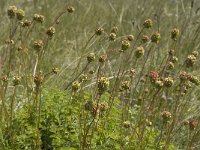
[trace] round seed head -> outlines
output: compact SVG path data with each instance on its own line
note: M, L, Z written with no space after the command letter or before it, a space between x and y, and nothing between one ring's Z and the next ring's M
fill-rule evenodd
M47 31L46 30L46 34L51 38L54 34L55 32L55 28L53 27L49 27Z
M111 33L113 33L117 34L118 30L118 27L117 26L113 26L111 30Z
M99 36L100 34L101 36L104 31L104 29L100 27L95 30L95 34Z
M172 114L171 113L167 111L163 111L162 114L163 119L165 122L172 118Z
M170 77L168 77L164 79L164 84L166 87L170 87L174 84L174 80Z
M104 77L101 77L98 81L97 85L98 83L98 90L100 94L104 93L108 88L109 86L109 82L108 78Z
M110 40L113 41L116 39L116 33L111 33L109 37Z
M176 41L179 35L179 30L177 28L173 28L175 29L172 29L171 34L171 40L172 38L175 42Z
M21 77L19 76L14 76L13 79L13 85L15 86L19 85L20 81L21 81Z
M127 50L130 46L130 42L129 41L125 39L125 40L122 41L122 43L121 47L122 51L123 51Z
M43 23L44 21L44 16L38 14L34 14L33 19L35 21L39 23Z
M193 55L188 55L188 56L185 62L187 67L193 67L193 66L197 60L197 58Z
M99 61L100 63L104 63L106 61L107 57L107 56L108 55L104 54L99 57Z
M37 51L39 52L42 48L43 49L44 44L42 40L36 40L35 42L34 40L33 48Z
M142 43L147 43L149 41L149 37L147 35L143 35L141 41L142 39Z
M139 58L144 55L145 51L143 47L141 46L139 47L137 47L135 53L136 58Z
M72 84L72 91L74 92L78 91L78 90L80 87L80 83L78 81L74 81Z
M195 129L196 131L196 127L198 126L198 121L196 120L191 120L189 123L190 130L194 131Z
M17 9L16 16L18 20L22 20L24 18L25 14L25 12L21 9L19 9L18 11Z
M148 20L145 20L143 24L144 28L151 28L153 24L152 20L150 19L146 19Z
M151 42L155 43L159 43L159 41L161 37L159 32L155 32L151 37Z
M128 41L133 41L134 40L134 36L133 35L129 35L126 37Z
M17 7L15 6L9 6L8 11L7 9L7 14L9 17L11 19L15 17L17 11Z
M87 57L88 64L89 63L90 63L95 60L95 54L94 53L90 53Z
M73 13L75 10L75 8L71 6L70 5L67 9L67 10L69 13Z

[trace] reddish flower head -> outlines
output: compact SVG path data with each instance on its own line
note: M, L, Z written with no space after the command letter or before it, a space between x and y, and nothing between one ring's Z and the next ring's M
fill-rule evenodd
M198 121L196 120L191 120L189 123L190 130L195 130L198 125Z
M154 71L152 71L149 73L149 77L153 80L155 81L156 80L160 77L159 76L158 72Z

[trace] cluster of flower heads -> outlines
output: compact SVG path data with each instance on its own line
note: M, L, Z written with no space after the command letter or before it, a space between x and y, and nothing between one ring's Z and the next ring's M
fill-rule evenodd
M15 76L14 76L12 80L13 86L16 86L20 84L21 80L21 76L17 75ZM3 83L7 83L8 81L8 77L9 76L5 75L1 77L1 81L3 81Z
M28 19L23 20L25 16L25 12L21 9L17 9L17 7L15 6L9 6L9 8L7 10L7 14L10 19L14 19L15 17L19 22L20 20L19 24L20 22L21 27L25 28L26 27L30 27L34 21L35 24L36 23L43 23L45 19L43 15L38 14L34 14L32 20L26 20ZM33 46L33 48L37 51L41 51L39 50L43 49L44 44L42 40L35 40ZM46 31L46 35L50 38L52 38L55 33L55 28L52 26L50 26ZM72 13L76 10L72 7L70 6L66 8L66 10L68 13Z
M164 78L160 77L159 73L155 71L151 71L149 74L150 79L153 84L157 87L160 88L164 86L169 88L169 87L173 86L174 82L173 78L171 77L166 77Z
M89 53L87 56L87 62L90 63L96 60L94 59L96 58L95 53ZM107 55L105 52L103 55L102 53L99 57L99 61L100 63L104 63L107 59Z
M25 12L21 9L17 9L17 7L15 6L9 6L9 8L7 10L7 15L8 15L10 19L12 19L16 17L18 20L22 20L24 18L25 14Z
M169 87L173 86L174 82L174 79L173 78L169 76L164 78L161 77L158 72L155 71L151 71L149 74L150 81L157 87L160 88L164 86L169 88ZM182 71L179 76L180 80L181 84L182 82L182 87L185 87L187 92L187 90L188 88L193 87L189 84L192 83L195 85L199 85L200 84L200 80L197 76L189 74L189 73Z
M190 82L196 85L199 85L200 84L200 80L197 76L193 75L191 75L191 74L184 71L182 71L179 75L179 77L182 83L185 83Z
M85 109L86 111L90 111L92 115L92 116L96 117L103 113L104 112L108 109L108 103L106 102L97 103L90 100L91 101L87 101L85 104Z
M170 70L174 69L175 63L179 62L178 61L178 59L175 55L175 50L171 49L168 51L168 58L169 56L168 60L169 59L166 65L166 69L169 70Z

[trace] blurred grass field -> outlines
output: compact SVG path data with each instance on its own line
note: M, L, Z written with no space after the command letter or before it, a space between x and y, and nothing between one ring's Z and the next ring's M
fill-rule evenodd
M26 11L26 18L32 18L32 14L39 13L45 16L45 22L41 28L45 30L48 25L65 5L73 5L77 11L72 15L64 16L59 20L60 22L56 30L55 38L53 39L48 48L48 54L46 58L49 63L45 64L47 70L53 66L57 66L62 70L60 76L55 82L59 82L65 80L66 82L71 79L71 74L76 67L75 67L78 60L74 63L70 63L79 58L81 54L86 54L89 52L94 52L99 54L108 47L105 46L107 45L91 44L84 53L82 49L86 42L91 36L96 28L100 26L104 27L107 33L113 25L119 26L119 37L122 36L131 34L136 35L141 29L141 25L144 20L148 18L152 18L152 20L159 24L153 27L153 31L159 30L162 35L162 41L160 44L161 50L159 47L156 55L162 57L156 57L156 60L161 61L160 59L166 54L168 49L172 43L168 39L170 29L177 26L182 34L177 46L178 48L177 52L180 59L186 56L191 51L199 48L199 19L200 13L199 9L200 5L199 1L182 0L178 1L174 0L133 0L108 0L110 1L102 0L83 0L85 1L77 0L66 1L62 0L57 1L51 0L38 1L34 7L34 1L16 0L17 1L5 0L1 0L1 30L0 34L1 40L1 46L7 38L7 33L9 30L9 21L6 15L6 8L10 5L14 4ZM115 64L111 64L112 68L115 67ZM2 45L0 51L2 54ZM34 40L33 36L30 40ZM42 31L35 31L37 33Z

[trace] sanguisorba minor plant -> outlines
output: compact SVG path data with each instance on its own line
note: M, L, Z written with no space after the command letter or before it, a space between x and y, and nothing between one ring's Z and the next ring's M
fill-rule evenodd
M89 69L95 61L96 55L94 52L88 54L86 66L68 85L67 90L71 84L72 97L75 101L79 101L79 116L78 122L80 130L79 136L80 142L80 149L163 149L174 149L181 148L190 149L194 147L198 147L199 131L198 125L199 117L194 115L190 116L191 111L199 111L196 107L190 110L192 94L200 83L199 78L192 70L198 58L198 50L191 51L183 61L179 61L177 54L178 46L177 42L181 34L178 28L172 28L168 35L170 46L165 56L159 62L154 60L158 52L159 44L162 39L161 31L152 31L153 23L152 19L146 19L142 25L142 27L135 40L133 35L128 35L117 38L118 27L114 26L109 33L105 34L103 27L97 28L95 32L96 36L104 36L100 41L105 50L99 56L96 66L96 72ZM85 102L84 95L87 91L91 93L91 99ZM115 61L115 72L110 67L112 61ZM113 55L117 55L116 61L111 59ZM110 47L116 49L114 52ZM182 131L182 134L176 134ZM88 110L91 114L86 113ZM88 88L92 87L92 91ZM181 136L185 133L185 137Z
M1 149L57 149L61 150L66 149L78 149L85 150L90 149L115 150L129 150L162 149L166 150L185 149L196 149L200 148L199 106L198 87L200 83L199 72L195 70L199 56L198 47L187 51L187 54L179 56L181 48L181 42L189 42L184 39L183 29L177 25L171 29L164 29L160 28L159 21L151 18L138 25L138 32L135 36L131 34L125 35L120 35L118 25L113 25L110 30L106 25L101 25L95 29L85 44L82 45L79 59L75 63L75 69L72 73L70 81L63 87L59 85L62 91L49 89L48 87L49 81L45 84L49 77L54 74L60 74L57 68L52 68L51 72L43 72L46 53L48 53L48 45L51 41L56 33L56 29L59 18L67 12L70 13L74 12L74 7L66 7L52 22L44 32L41 27L45 19L44 16L37 14L34 15L32 20L26 20L24 11L13 6L9 6L7 13L10 21L10 29L7 42L6 40L5 52L0 91L1 105L1 133ZM42 36L38 34L31 38L36 29L42 30ZM99 51L95 51L98 47Z
M35 131L31 140L31 146L27 149L41 149L41 135L40 131L41 107L42 107L41 98L43 85L46 79L53 75L58 73L58 69L54 67L50 72L43 72L45 63L44 58L46 53L48 53L48 46L49 42L53 39L54 34L58 25L58 21L61 17L67 13L70 14L74 12L74 8L70 6L66 6L56 17L48 27L44 27L43 23L45 20L45 16L38 14L34 14L31 20L27 16L26 18L25 12L15 6L10 6L7 10L7 14L9 21L9 30L6 42L3 51L4 56L1 56L2 61L1 80L0 92L1 104L0 121L1 119L0 137L1 135L1 149L25 149L17 146L18 141L17 134L21 133L16 130L17 128L15 122L16 119L15 114L24 104L28 105L28 111L31 123L32 129ZM36 34L39 29L41 33ZM45 30L42 28L46 28Z

